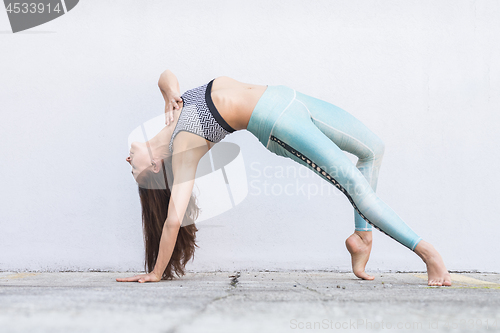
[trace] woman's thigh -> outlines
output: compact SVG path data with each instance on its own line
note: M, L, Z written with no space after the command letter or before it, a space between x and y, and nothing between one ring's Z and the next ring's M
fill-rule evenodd
M382 155L384 151L384 144L382 140L365 125L359 120L343 109L326 101L297 92L296 96L296 100L304 106L315 126L319 129L337 145L342 150L349 152L361 159L371 158Z
M267 148L272 152L280 156L289 158L311 169L321 177L330 182L349 197L353 192L356 185L358 195L365 195L370 186L366 179L339 147L334 140L327 136L313 123L305 106L297 98L278 119L272 128Z

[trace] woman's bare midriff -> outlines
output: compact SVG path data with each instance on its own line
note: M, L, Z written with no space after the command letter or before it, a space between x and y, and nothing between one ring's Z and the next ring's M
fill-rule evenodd
M266 85L258 85L243 83L225 76L222 76L215 79L212 85L211 96L215 106L219 112L221 116L230 126L236 130L246 129L251 116L252 112L260 98L265 91L267 87Z
M211 95L214 104L222 118L235 130L246 129L250 119L252 112L260 98L267 88L267 85L258 85L243 83L225 76L215 78L212 84ZM189 147L201 146L205 142L209 150L216 144L195 134L183 131L177 135L185 137L184 142L189 142Z

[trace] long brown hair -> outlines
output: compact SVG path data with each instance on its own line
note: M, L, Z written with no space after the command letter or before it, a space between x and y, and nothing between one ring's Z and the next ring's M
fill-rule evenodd
M163 228L168 212L168 207L171 194L171 187L173 183L173 176L171 162L171 157L161 160L161 171L157 173L153 172L151 165L143 171L137 178L138 187L142 210L142 220L145 250L145 255L144 268L149 274L154 268L159 250L160 240ZM199 247L196 243L196 233L198 230L194 223L199 214L199 208L195 197L192 193L180 228L172 255L161 277L162 280L173 279L175 274L179 277L185 274L185 266L190 259L194 258L195 247Z

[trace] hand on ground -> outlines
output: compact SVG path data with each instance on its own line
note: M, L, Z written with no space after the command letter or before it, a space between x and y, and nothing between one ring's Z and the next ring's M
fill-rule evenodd
M131 277L123 278L117 278L116 281L119 282L138 282L142 283L147 282L159 282L161 279L152 272L147 274L142 274Z

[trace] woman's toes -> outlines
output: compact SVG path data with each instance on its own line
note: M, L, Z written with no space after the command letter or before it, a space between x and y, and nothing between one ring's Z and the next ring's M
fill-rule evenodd
M432 279L434 280L429 280L428 283L429 286L436 286L451 285L451 281L449 284L445 284L445 280L443 279Z
M375 277L367 274L365 271L357 271L353 273L359 278L367 280L371 280L375 279Z
M362 278L366 280L373 280L376 278L373 276L371 276L365 273L365 274Z

